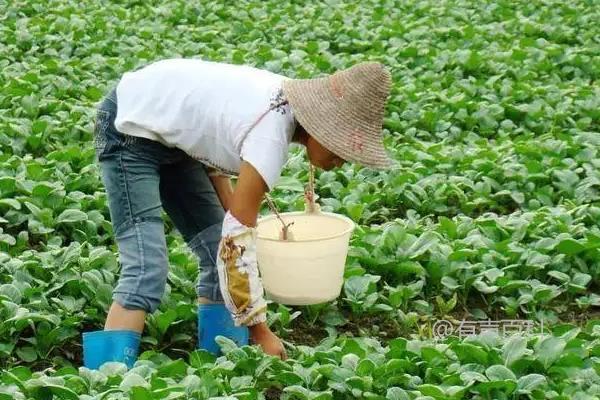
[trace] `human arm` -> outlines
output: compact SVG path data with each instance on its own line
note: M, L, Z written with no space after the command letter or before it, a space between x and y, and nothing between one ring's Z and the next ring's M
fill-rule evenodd
M262 199L267 190L267 186L261 176L252 165L246 162L242 162L238 179L235 189L234 189L228 176L209 172L209 176L221 203L224 209L231 212L236 217L239 222L248 227L255 227L258 213Z
M209 175L210 179L219 199L224 210L229 210L232 201L233 195L234 190L232 185L231 180L228 176L215 174L216 175Z
M285 351L281 342L277 336L272 333L266 324L266 303L263 297L264 291L258 273L258 267L256 259L256 234L254 229L262 198L267 190L267 186L261 176L249 162L242 162L239 175L223 225L223 237L219 246L219 255L217 265L219 272L221 291L227 307L232 314L234 321L237 325L248 325L252 342L260 345L266 353L279 356L285 359Z
M257 218L261 203L264 196L267 191L267 186L259 173L250 163L243 161L240 168L240 172L232 198L230 211L240 222L248 227L256 227Z

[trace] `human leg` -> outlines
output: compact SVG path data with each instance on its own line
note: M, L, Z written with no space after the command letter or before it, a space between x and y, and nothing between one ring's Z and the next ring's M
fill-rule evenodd
M224 304L219 285L219 279L216 263L217 251L221 236L222 221L225 213L203 165L197 161L187 157L179 163L167 166L161 172L161 196L164 207L190 248L199 259L200 276L197 288L198 300L198 347L218 355L220 349L213 339L219 335L227 337L242 345L248 344L248 331L246 327L235 327L230 314Z
M216 270L216 260L217 248L220 240L222 221L225 213L203 165L187 156L178 163L164 166L161 170L161 179L160 190L163 207L190 248L199 260L200 277L197 290L200 303L219 303L223 301L219 288L218 274Z
M96 152L108 198L112 225L118 247L121 272L117 286L113 292L113 303L110 308L103 331L83 333L84 366L96 369L106 361L121 361L132 367L136 358L147 312L153 312L159 305L166 282L168 262L159 191L159 171L162 154L159 144L143 142L136 143L136 138L124 135L115 129L116 99L113 92L98 109L94 134Z
M98 156L108 200L112 226L119 251L119 259L121 266L121 272L118 283L113 292L113 302L104 329L118 329L131 328L141 333L146 312L153 312L158 308L166 283L168 268L168 260L163 221L161 215L162 207L159 188L160 178L160 167L166 156L162 145L148 141L139 141L133 137L123 135L113 127L116 105L109 115L110 121L106 130L107 146Z

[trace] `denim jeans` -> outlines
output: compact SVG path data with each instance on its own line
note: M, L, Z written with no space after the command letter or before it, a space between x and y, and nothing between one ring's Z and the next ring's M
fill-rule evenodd
M113 90L98 107L94 132L94 143L97 157L108 198L110 215L116 242L118 246L121 273L113 294L113 300L128 309L140 309L152 313L158 308L165 289L168 272L168 256L161 210L164 209L190 248L199 259L200 277L197 287L197 295L222 302L216 265L217 248L220 240L224 211L203 164L176 148L170 148L153 140L126 135L116 130L114 124L117 108L116 90Z

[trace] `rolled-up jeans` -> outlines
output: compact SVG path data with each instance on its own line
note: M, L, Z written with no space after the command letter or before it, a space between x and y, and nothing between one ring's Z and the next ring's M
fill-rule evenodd
M224 212L204 165L179 149L168 147L159 142L144 138L126 135L116 130L114 123L117 110L116 90L112 90L98 106L94 131L96 159L100 167L108 199L111 222L118 247L121 270L118 282L113 291L113 300L126 309L143 310L150 313L157 309L164 293L169 268L164 225L161 212L163 208L192 251L198 256L200 273L197 289L197 295L222 303L216 260Z

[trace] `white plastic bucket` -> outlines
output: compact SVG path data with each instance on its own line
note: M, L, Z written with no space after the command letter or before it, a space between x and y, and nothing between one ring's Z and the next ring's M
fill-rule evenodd
M350 237L355 226L352 220L342 215L324 212L313 213L293 212L280 214L285 223L295 222L289 229L293 236L293 241L285 241L278 239L283 225L274 214L260 219L257 224L257 258L264 288L268 297L279 303L290 305L305 305L322 303L333 300L339 296L343 283L343 278Z

